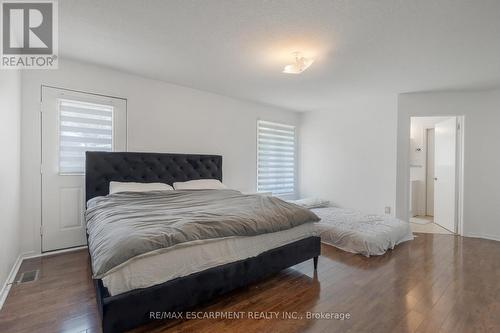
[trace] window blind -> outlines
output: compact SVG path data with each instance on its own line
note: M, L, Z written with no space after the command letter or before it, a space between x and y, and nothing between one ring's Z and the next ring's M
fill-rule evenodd
M280 196L291 195L295 194L296 156L296 148L295 127L290 125L283 124L259 120L257 126L257 141L257 192L270 192L274 195Z
M59 100L59 174L67 174L84 173L85 169L85 151L113 151L113 106L90 103L72 100Z

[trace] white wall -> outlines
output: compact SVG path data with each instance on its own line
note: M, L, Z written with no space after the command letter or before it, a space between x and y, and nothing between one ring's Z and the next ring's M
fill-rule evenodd
M21 76L18 71L4 70L0 74L0 141L2 145L0 168L0 284L0 289L4 284L8 276L20 253L20 227L19 214L20 192L20 132L21 110Z
M465 116L464 133L464 172L463 225L464 235L482 237L500 240L500 179L497 174L500 169L500 157L497 146L500 142L500 90L489 90L487 91L400 94L398 104L397 197L397 216L406 219L408 212L408 164L410 125L410 116L440 116L461 115Z
M299 119L298 113L259 104L253 103L153 80L146 79L100 67L69 61L60 61L60 70L40 71L24 71L23 76L23 111L22 128L23 132L22 175L23 179L22 190L23 205L22 210L24 251L40 252L40 238L39 234L40 220L40 88L41 84L126 98L128 113L128 151L146 151L219 154L223 155L223 181L230 187L245 191L254 191L256 183L256 122L258 118L298 125Z
M361 97L344 102L334 109L322 111L309 112L302 115L300 136L301 140L301 152L300 182L301 196L306 197L312 196L325 198L342 207L352 208L371 213L383 213L386 206L394 208L395 200L396 144L396 96L384 96L376 98L365 98Z

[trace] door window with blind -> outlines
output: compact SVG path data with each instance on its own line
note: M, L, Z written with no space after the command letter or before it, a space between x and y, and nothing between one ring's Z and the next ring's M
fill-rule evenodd
M296 167L296 137L295 126L273 122L259 120L257 123L257 191L273 193L271 195L293 197L295 193Z
M113 106L101 104L89 103L76 100L60 99L58 104L59 108L59 174L79 174L84 173L85 167L85 151L113 151Z

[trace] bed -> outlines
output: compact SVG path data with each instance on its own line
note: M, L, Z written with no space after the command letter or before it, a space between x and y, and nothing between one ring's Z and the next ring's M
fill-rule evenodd
M231 217L238 220L211 221L211 228L204 228L200 234L219 232L218 237L199 237L189 238L184 230L178 234L187 238L179 242L180 237L163 237L160 242L168 242L168 248L156 247L159 239L133 246L134 242L143 239L144 234L134 238L126 233L137 221L138 212L150 211L157 212L162 211L154 205L161 203L163 209L174 202L193 202L193 211L206 204L216 205L220 197L221 202L230 202L244 210L260 200L271 200L260 196L244 195L236 191L223 190L215 192L205 191L178 191L152 192L147 195L128 193L108 194L110 181L147 183L156 182L170 184L199 179L216 179L222 181L222 157L217 155L168 154L120 152L86 152L86 190L89 249L92 270L103 332L123 332L155 319L151 312L173 312L189 310L225 293L255 282L306 260L313 259L315 270L320 252L320 240L311 221L305 223L306 213L297 211L292 215L298 218L289 218L290 227L277 227L273 219L248 221L240 216ZM226 233L224 222L231 223L242 223L245 235ZM119 214L134 205L132 218L118 219ZM169 218L175 219L177 212L169 207ZM150 219L145 226L163 227ZM282 206L281 202L271 199L274 205ZM184 209L182 217L190 213ZM255 233L247 236L248 231ZM110 207L116 207L114 213ZM227 207L215 207L223 210Z
M399 244L413 239L413 235L409 223L390 216L372 215L364 214L354 210L335 207L323 207L310 209L322 220L316 224L319 234L323 243L334 246L340 249L348 252L361 254L367 256L380 255L385 254L387 250L392 249Z

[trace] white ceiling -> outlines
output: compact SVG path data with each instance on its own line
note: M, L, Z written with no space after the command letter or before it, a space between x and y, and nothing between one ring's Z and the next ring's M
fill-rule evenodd
M458 89L475 89L500 85L500 0L332 0L328 1L296 0L162 0L61 0L59 4L60 57L98 64L156 79L231 96L302 111L331 108L340 97L360 98L382 94L396 94L401 92ZM288 75L281 73L282 67L292 59L291 53L297 50L316 59L315 63L302 75Z

